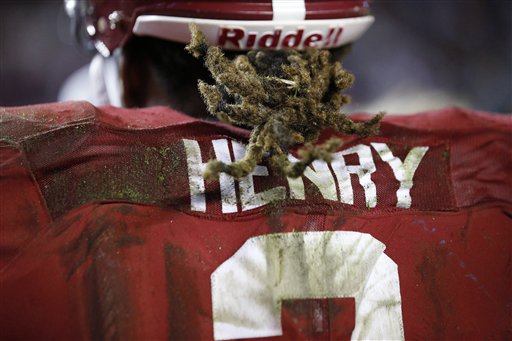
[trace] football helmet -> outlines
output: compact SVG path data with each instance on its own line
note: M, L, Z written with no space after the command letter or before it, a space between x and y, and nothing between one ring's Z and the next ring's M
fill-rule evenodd
M215 0L192 1L176 0L170 1L154 0L65 0L66 10L76 24L75 33L84 32L93 42L95 47L106 58L117 48L123 45L131 35L149 36L186 44L190 39L189 24L195 23L204 34L210 44L219 46L227 50L245 50L265 48L275 49L288 48L302 49L307 47L326 48L334 48L351 42L359 38L373 22L374 18L369 13L369 4L367 0L261 0L257 1Z

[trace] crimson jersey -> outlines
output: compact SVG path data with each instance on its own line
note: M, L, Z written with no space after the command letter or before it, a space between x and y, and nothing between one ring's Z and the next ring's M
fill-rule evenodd
M86 103L66 103L0 110L0 232L0 333L4 339L264 339L506 339L511 337L511 244L512 191L511 119L454 109L403 117L385 117L380 135L372 137L343 136L344 144L333 156L332 162L315 161L297 180L280 176L261 163L249 177L238 180L224 174L214 181L203 179L204 164L213 157L228 163L244 157L248 131L219 124L196 120L165 108L140 109L96 108ZM296 160L295 152L290 150L289 160ZM325 131L322 140L334 133Z

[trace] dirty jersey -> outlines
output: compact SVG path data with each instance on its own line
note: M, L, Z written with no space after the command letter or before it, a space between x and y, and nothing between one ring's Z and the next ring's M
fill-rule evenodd
M238 181L222 173L217 181L203 178L204 165L213 157L228 163L243 158L249 132L217 123L196 120L165 108L131 110L108 107L96 108L86 103L65 103L17 108L3 108L0 112L0 335L6 339L120 339L223 340L238 339L307 340L390 339L511 339L512 121L506 118L454 108L404 117L385 117L379 136L362 138L354 135L342 136L345 144L335 152L331 163L316 161L297 179L277 175L263 162L250 175ZM290 161L298 158L295 150L289 150ZM325 131L320 139L326 139L334 133Z

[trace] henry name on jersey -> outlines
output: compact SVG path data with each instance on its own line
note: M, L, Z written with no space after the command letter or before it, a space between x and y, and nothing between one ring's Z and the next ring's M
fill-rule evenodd
M332 162L314 161L311 166L307 167L302 177L295 178L286 178L283 184L288 185L276 185L278 177L273 177L271 182L262 190L256 191L255 182L256 177L269 177L268 167L259 164L251 175L237 181L232 176L221 173L219 179L222 213L232 213L250 210L267 204L271 202L286 199L309 200L308 192L305 188L305 179L315 186L323 199L350 205L354 205L354 187L351 180L351 175L356 176L364 194L364 203L367 208L375 208L379 200L376 182L371 177L381 172L384 164L388 165L392 172L386 172L388 178L385 182L394 182L397 208L410 208L413 203L411 191L415 183L415 175L430 147L426 146L414 146L409 148L402 159L394 154L387 143L377 142L369 142L355 145L334 153ZM198 141L190 139L183 139L186 156L191 199L190 206L192 211L207 212L205 181L203 174L207 161L201 155L208 146L201 146ZM216 158L221 161L227 163L242 159L245 154L245 145L233 140L221 138L212 140L211 145ZM346 164L347 157L357 158L359 164ZM376 161L372 155L372 148L380 160L380 169L376 165ZM289 154L288 158L292 161L298 161L293 155ZM235 185L238 181L238 192Z

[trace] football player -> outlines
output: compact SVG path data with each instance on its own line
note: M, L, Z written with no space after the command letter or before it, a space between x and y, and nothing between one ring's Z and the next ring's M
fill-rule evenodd
M510 247L512 207L511 142L512 124L508 118L454 108L408 116L384 118L376 135L379 116L356 115L351 121L339 111L348 98L341 93L353 80L337 60L345 45L358 38L373 20L366 1L92 1L66 3L102 56L95 60L103 100L135 109L72 102L0 109L0 335L6 339L168 339L177 340L282 339L286 340L349 339L506 339L511 337ZM207 110L224 122L219 123L193 118L206 116Z

